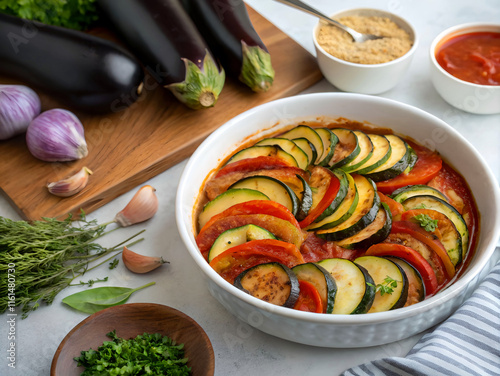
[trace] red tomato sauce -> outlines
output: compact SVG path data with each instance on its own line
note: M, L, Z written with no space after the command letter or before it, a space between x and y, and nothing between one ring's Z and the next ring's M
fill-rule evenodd
M496 32L476 32L460 35L452 38L443 43L436 52L436 59L440 66L453 76L459 79L476 84L485 85L500 85L500 33Z

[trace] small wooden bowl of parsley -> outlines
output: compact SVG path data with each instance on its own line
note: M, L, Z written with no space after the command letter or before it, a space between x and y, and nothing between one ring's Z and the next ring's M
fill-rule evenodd
M213 376L215 367L214 352L209 338L200 325L187 315L173 308L159 304L145 303L133 303L111 307L93 314L81 322L67 334L56 351L51 365L51 376L91 375L96 373L94 367L100 363L109 364L109 369L126 369L135 375L146 374L145 369L155 370L154 374L163 374L203 376Z

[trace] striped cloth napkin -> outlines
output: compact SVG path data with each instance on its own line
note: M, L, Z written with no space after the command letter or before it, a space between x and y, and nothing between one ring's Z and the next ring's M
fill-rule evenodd
M466 376L500 376L500 261L490 272L470 298L449 318L431 332L424 335L406 357L391 357L373 361L351 368L343 372L340 376L432 376L437 375Z

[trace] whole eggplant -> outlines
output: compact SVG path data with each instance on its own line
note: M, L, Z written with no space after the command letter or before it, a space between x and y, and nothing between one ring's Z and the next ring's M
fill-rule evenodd
M137 99L143 84L144 72L138 60L127 51L111 41L82 32L35 22L0 13L0 74L17 79L30 86L38 88L51 95L72 108L93 113L113 112L125 108Z
M254 28L243 0L182 0L183 5L203 35L209 46L228 73L237 78L256 92L266 91L272 86L274 79L274 70L271 63L271 57L265 45Z
M219 68L204 40L178 0L98 0L98 4L103 12L110 20L119 35L144 65L149 73L162 85L170 90L178 99L189 107L195 109L210 107L215 104L223 87L225 78L224 70Z

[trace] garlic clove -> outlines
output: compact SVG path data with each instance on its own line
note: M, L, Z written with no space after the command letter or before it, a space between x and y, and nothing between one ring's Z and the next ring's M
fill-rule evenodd
M125 266L132 272L141 274L149 272L155 269L168 262L163 260L161 257L154 257L141 255L130 250L125 246L122 253L122 260Z
M145 185L139 189L125 208L116 215L114 221L118 223L120 226L125 227L147 220L154 216L158 209L159 203L153 187L149 185Z
M92 173L92 171L86 167L83 167L80 171L73 175L65 179L61 180L47 184L47 188L51 194L61 197L68 197L74 195L84 189L88 183L89 177Z
M5 140L25 132L33 119L40 114L41 108L41 104L40 99L36 93L28 87L21 85L0 85L0 140Z

